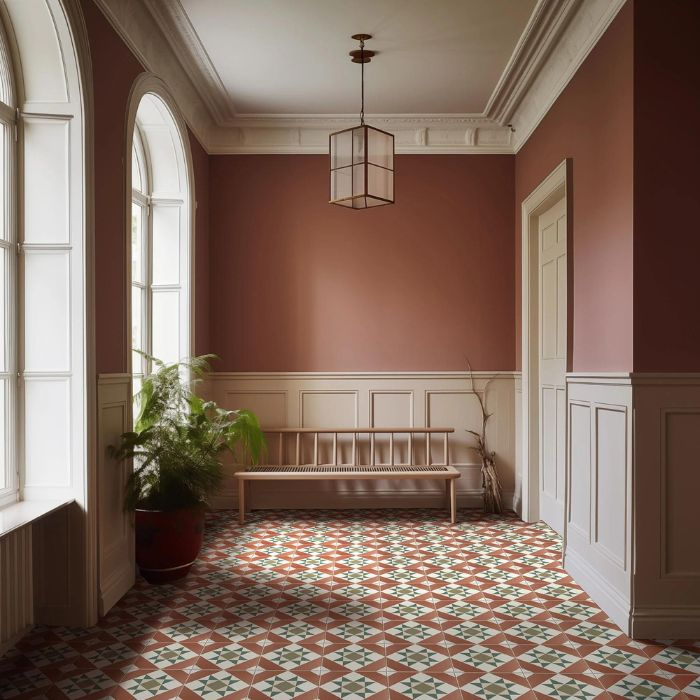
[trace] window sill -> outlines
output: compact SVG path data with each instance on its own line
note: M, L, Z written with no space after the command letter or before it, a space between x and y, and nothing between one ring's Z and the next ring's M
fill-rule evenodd
M17 530L69 504L74 502L74 498L63 498L65 499L41 501L20 501L0 508L0 539Z

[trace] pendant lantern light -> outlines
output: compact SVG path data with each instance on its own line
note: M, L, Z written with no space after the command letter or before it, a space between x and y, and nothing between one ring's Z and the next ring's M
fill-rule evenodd
M375 52L364 48L365 41L372 37L367 34L356 34L351 37L359 42L360 49L349 52L353 63L361 64L361 101L360 122L358 126L330 134L329 140L330 162L330 203L353 209L362 209L394 203L394 135L365 124L364 113L364 65L370 62Z

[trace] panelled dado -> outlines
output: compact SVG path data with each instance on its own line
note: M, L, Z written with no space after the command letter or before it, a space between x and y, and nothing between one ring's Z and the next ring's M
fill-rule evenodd
M700 482L700 374L622 374L568 375L567 380L568 437L567 442L567 521L564 566L621 628L636 637L689 638L700 636L700 549L697 545L696 496Z
M126 462L118 463L108 454L108 446L117 443L118 437L132 428L132 379L130 374L105 374L98 377L98 449L97 453L99 518L98 541L99 560L98 565L98 603L100 615L105 615L111 608L134 584L135 574L133 531L131 514L124 511L123 498L130 467Z
M639 637L655 636L664 631L685 638L700 638L700 553L697 497L700 492L700 373L686 374L636 374L632 376L634 395L634 454L635 464L633 488L634 506L633 512L636 546L632 631Z
M568 375L567 380L567 415L568 423L567 450L566 543L564 557L565 567L623 629L628 628L632 591L631 547L632 393L629 376L596 376Z
M450 441L451 462L463 475L458 481L457 498L461 506L478 506L481 501L480 461L466 428L478 430L482 421L477 399L469 391L469 381L465 372L424 372L272 373L212 373L203 388L206 394L226 408L248 408L258 415L263 426L271 428L294 427L310 428L367 426L376 428L448 426L457 429ZM444 490L430 483L377 481L373 483L357 482L271 485L263 491L251 495L251 508L295 507L428 506L443 506ZM515 374L511 372L475 372L475 388L486 396L488 410L494 414L489 424L488 441L496 456L504 487L504 500L509 506L513 499L515 472L514 392ZM220 507L234 507L237 488L229 466L225 484L216 505ZM396 441L396 459L401 460L407 446ZM379 460L389 447L378 440ZM437 443L431 448L437 452L441 448ZM320 450L331 449L330 445L321 445ZM339 449L350 449L350 441Z

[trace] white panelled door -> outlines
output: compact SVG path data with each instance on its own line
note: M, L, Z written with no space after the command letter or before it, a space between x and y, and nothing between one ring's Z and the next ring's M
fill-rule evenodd
M540 428L539 453L539 490L540 518L562 535L564 524L566 407L565 384L567 344L567 249L566 200L563 199L539 216L538 232L539 318L540 323L539 342L539 424Z

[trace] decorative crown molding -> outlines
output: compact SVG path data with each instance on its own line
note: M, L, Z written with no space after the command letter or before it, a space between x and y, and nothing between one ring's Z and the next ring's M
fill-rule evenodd
M215 123L210 110L202 99L196 87L197 83L191 79L183 67L179 51L174 51L165 35L142 0L93 0L111 25L145 69L161 79L169 88L186 122L203 146L207 149L207 135Z
M539 0L525 28L501 77L496 85L484 111L485 115L502 125L509 124L515 111L535 78L543 63L561 37L566 25L583 0Z
M513 146L516 153L522 148L549 110L566 87L580 66L597 43L627 0L586 0L579 3L573 9L561 34L553 48L539 65L510 120L514 130Z
M523 146L622 6L626 0L539 0L517 45L483 112L479 114L434 114L368 115L368 121L395 134L397 153L515 153ZM232 100L179 0L94 0L112 25L146 68L164 80L177 100L185 119L207 151L216 154L277 153L328 153L328 133L355 125L358 119L353 115L237 114Z
M179 0L141 0L143 4L158 25L173 51L207 107L215 124L221 126L232 124L236 118L236 109L210 57Z

